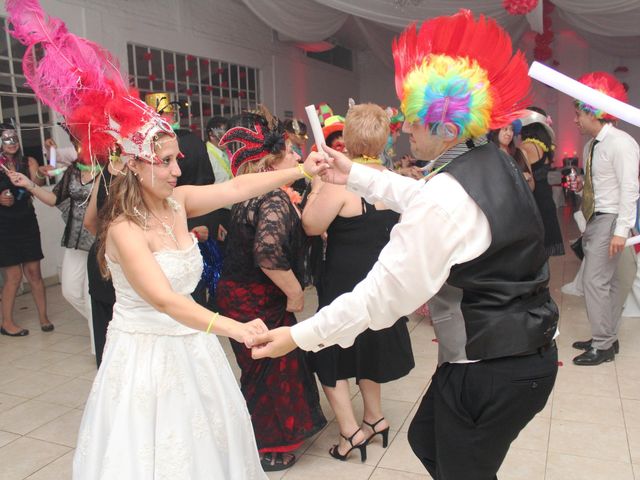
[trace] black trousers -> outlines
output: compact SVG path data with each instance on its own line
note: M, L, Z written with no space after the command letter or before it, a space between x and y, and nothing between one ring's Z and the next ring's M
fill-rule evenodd
M112 318L114 302L110 301L104 301L94 296L91 297L92 318L94 333L94 343L96 354L96 364L99 369L101 362L106 340L108 325Z
M512 442L531 419L543 409L554 384L557 373L557 349L555 346L543 352L521 357L511 357L464 364L445 363L437 368L430 385L409 428L408 439L412 449L435 480L489 480L498 479L496 475Z

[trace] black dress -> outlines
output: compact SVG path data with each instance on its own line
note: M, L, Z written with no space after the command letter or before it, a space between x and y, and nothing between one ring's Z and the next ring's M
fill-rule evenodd
M0 268L18 265L34 261L38 261L44 258L41 246L40 233L31 195L26 189L13 186L4 169L0 169L0 192L9 189L14 196L14 204L10 207L0 206ZM29 177L28 158L23 156L15 167L17 171Z
M319 308L328 305L341 294L352 291L355 286L365 278L377 260L380 253L389 240L391 228L399 221L399 214L390 210L378 210L372 205L362 200L362 215L351 217L337 217L328 228L326 258L320 281L321 285L319 292ZM334 388L337 380L355 378L357 382L362 378L379 383L384 383L403 377L415 366L406 320L404 316L392 326L382 330L375 331L369 329L358 335L353 346L345 349L336 345L324 349L316 353L311 352L308 354L312 367L316 372L322 384Z
M111 321L113 313L113 306L115 302L115 291L111 280L103 278L100 272L96 255L97 251L97 239L93 244L89 252L87 260L87 269L89 289L89 293L91 298L92 318L94 334L94 343L96 355L96 363L98 368L100 367L102 356L106 341L106 336L109 322ZM105 168L102 176L97 177L98 189L96 203L98 213L105 204L107 199L107 191L112 179L110 172Z
M303 285L304 252L306 240L298 214L285 191L278 189L265 195L234 205L232 209L222 275L216 290L216 301L220 313L241 322L261 318L269 329L295 325L297 321L294 314L286 310L287 297L261 269L292 271ZM268 451L287 452L295 450L308 438L324 427L326 422L319 403L319 395L316 383L303 351L296 349L281 358L253 360L249 349L235 340L230 341L241 372L240 384L252 420L258 448L261 452Z
M542 158L531 166L533 175L535 180L535 188L533 192L534 197L543 221L545 233L544 244L547 255L552 256L561 256L565 254L562 235L557 215L557 209L553 199L552 190L547 178L550 168L546 161L546 152Z

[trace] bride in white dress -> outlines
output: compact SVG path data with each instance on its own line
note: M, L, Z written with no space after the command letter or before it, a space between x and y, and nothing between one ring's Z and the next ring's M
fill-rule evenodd
M244 400L216 335L228 336L241 343L266 328L259 318L246 325L218 315L196 304L190 296L201 275L202 259L195 241L188 232L186 219L266 192L302 177L304 173L317 173L318 167L309 159L304 167L239 177L227 183L200 187L186 186L173 189L180 172L176 159L179 154L176 138L166 135L158 137L156 144L159 164L131 158L124 167L124 173L113 186L103 216L102 253L98 251L98 261L105 261L113 281L117 298L108 332L103 361L86 404L74 459L73 478L77 480L186 480L217 479L224 480L265 479L260 463L250 419Z

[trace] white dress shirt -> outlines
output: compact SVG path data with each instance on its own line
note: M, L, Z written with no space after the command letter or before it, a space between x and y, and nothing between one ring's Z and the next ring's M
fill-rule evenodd
M475 259L487 250L491 242L490 224L481 209L453 177L445 173L438 174L426 183L398 175L388 171L379 171L354 163L346 186L349 190L363 197L370 203L381 202L402 215L400 222L392 229L389 242L381 252L378 260L366 278L357 285L352 292L343 294L310 318L292 327L291 334L296 344L304 350L317 351L334 344L347 348L352 345L357 335L368 328L379 330L392 326L397 319L414 311L438 292L449 276L451 267Z
M595 146L591 164L592 180L595 198L595 212L618 214L613 235L627 237L636 220L636 206L639 194L639 182L638 182L640 155L638 144L630 135L610 124L605 124L596 137L598 142ZM588 158L591 141L585 147L585 159Z

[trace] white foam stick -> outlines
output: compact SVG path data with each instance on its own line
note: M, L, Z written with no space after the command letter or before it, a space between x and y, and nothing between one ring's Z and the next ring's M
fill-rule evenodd
M321 126L314 104L304 107L308 117L310 126L314 136L315 143L319 153L324 153L322 146L325 145L325 141Z
M640 235L626 239L625 245L626 247L633 246L633 245L640 244Z
M529 70L529 76L578 100L636 126L640 127L640 109L625 103L587 86L545 65L534 61Z
M49 164L53 167L57 166L56 165L56 148L53 146L50 147L49 156Z

